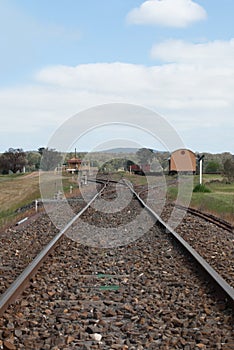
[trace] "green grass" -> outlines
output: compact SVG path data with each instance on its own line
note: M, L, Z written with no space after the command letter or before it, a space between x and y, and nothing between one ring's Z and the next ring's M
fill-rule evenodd
M197 193L196 192L208 193L212 191L208 188L208 187L203 184L198 184L194 187L193 192Z
M205 185L205 187L209 189L210 193L200 192L193 192L190 204L190 206L206 212L211 213L217 216L234 224L234 183L228 184L222 182L223 179L221 175L205 174L203 177L203 182ZM168 187L167 196L168 201L176 201L178 191L177 186L173 185ZM199 184L199 176L194 176L194 188Z
M216 213L223 218L226 218L233 222L234 222L234 183L230 184L225 184L227 183L221 182L222 178L220 175L219 181L215 182L211 181L206 181L206 186L210 189L211 193L200 196L197 194L193 196L193 202L198 205L200 209L207 209L212 212Z
M128 172L124 177L134 184L137 185L146 185L147 183L147 178L144 176L132 174L128 174Z
M193 193L191 204L191 206L199 209L200 210L212 213L216 215L233 223L234 223L234 194L232 195L228 195L216 193Z
M39 189L36 189L32 191L27 195L27 193L22 200L19 200L12 204L8 206L8 208L4 210L0 210L0 227L4 226L16 221L20 220L20 218L24 215L22 212L18 212L18 209L22 208L32 203L36 199L40 197L40 194Z
M62 181L63 189L64 193L68 193L70 190L70 186L72 186L72 188L78 187L78 185L77 181L74 180L72 176L65 176L67 177L63 177Z
M20 174L14 174L4 175L0 175L0 183L2 182L9 181L13 181L18 178L22 177L26 174L22 173L18 173Z
M218 183L218 182L216 183L209 183L208 185L212 192L213 191L214 191L218 193L229 193L234 194L234 183L230 184L222 183Z
M178 194L178 190L176 186L175 188L174 186L172 187L168 187L167 192L167 197L168 201L172 202L176 200Z

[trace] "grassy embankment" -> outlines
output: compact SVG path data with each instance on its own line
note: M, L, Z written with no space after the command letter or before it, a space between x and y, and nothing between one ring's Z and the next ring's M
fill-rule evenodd
M0 176L0 226L3 226L11 222L20 218L20 215L16 212L19 208L27 205L37 198L39 197L39 178L37 174L18 174L16 175L6 175Z
M211 191L206 193L200 192L193 192L190 204L191 207L213 214L217 216L234 224L234 183L228 184L222 181L223 179L221 175L211 175L205 174L203 177L203 184ZM171 186L168 190L168 198L171 200L175 200L177 195L177 186ZM194 176L194 187L199 183L199 176Z
M11 175L4 175L0 176L0 227L6 226L11 223L15 223L23 217L25 217L25 213L18 213L17 210L31 203L37 199L41 197L39 186L39 174L35 172L35 173ZM70 186L72 183L72 178L64 177L63 180L63 191L69 194ZM54 192L54 186L53 189Z

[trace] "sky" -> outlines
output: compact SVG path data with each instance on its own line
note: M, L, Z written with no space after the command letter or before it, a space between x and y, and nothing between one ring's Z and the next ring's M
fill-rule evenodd
M185 147L197 152L208 152L213 153L234 152L234 27L233 22L234 0L85 0L42 0L38 1L24 0L0 0L0 153L11 147L27 150L36 150L49 144L51 138L74 114L83 123L82 111L106 104L129 104L143 107L160 115L172 127L182 140ZM95 141L100 142L119 135L113 125L100 131L98 115L91 113L96 130L92 131L89 138L83 138L82 150L89 150L91 142L96 147ZM136 136L142 147L160 148L146 133ZM132 127L130 138L134 140L135 131ZM79 138L79 124L76 123L77 138ZM119 122L110 116L110 123ZM154 129L160 128L155 119ZM74 146L75 140L70 142ZM134 116L131 121L134 125Z

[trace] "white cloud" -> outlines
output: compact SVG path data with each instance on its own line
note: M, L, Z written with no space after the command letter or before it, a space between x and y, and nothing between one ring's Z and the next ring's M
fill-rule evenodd
M66 88L68 87L75 89L88 90L89 92L111 94L122 94L123 90L135 92L138 91L142 91L148 88L147 69L144 65L137 65L118 62L113 63L106 63L84 64L75 67L65 66L55 66L42 69L36 76L37 80L43 83L55 85ZM140 85L135 83L141 81Z
M159 59L165 62L187 63L192 64L198 65L199 64L203 66L205 65L212 66L217 65L224 68L231 65L232 67L234 64L234 39L227 41L222 41L218 40L209 42L201 43L194 44L194 43L185 42L181 40L168 40L159 44L153 46L151 53L152 58Z
M134 8L128 15L126 20L130 23L137 24L156 25L174 27L185 27L194 22L206 19L207 16L204 8L195 2L191 0L149 0L142 3L142 5L138 8Z
M10 135L14 129L18 134L27 132L31 141L41 133L49 136L52 128L56 128L66 119L82 110L101 104L117 102L131 103L147 107L167 117L168 121L177 129L179 133L192 134L192 129L205 128L211 133L207 135L207 141L215 147L223 148L228 141L224 135L218 142L212 136L212 128L220 128L220 135L223 127L228 125L230 130L234 128L234 102L233 98L234 84L234 78L233 40L196 44L173 41L161 43L152 50L154 57L162 59L167 62L160 65L156 64L150 67L145 66L118 62L89 64L79 65L75 67L67 66L58 66L46 67L35 74L34 84L13 89L0 89L0 103L1 131L6 135ZM230 139L230 149L234 152L233 143ZM189 141L198 143L194 134L194 139ZM179 51L174 52L177 47L181 47ZM212 59L213 64L209 64Z
M168 41L155 46L152 50L152 56L166 61L166 64L152 66L148 67L141 65L128 64L119 62L111 63L103 63L79 65L75 67L65 66L57 66L44 68L36 75L36 79L41 83L45 84L63 89L71 89L79 94L82 90L90 94L94 94L108 98L114 96L121 99L128 99L134 102L141 101L145 104L161 108L178 109L183 108L187 109L194 108L225 108L233 104L233 98L232 93L234 86L234 82L232 77L234 72L234 59L233 47L234 39L227 42L211 42L200 44L187 43L180 41Z

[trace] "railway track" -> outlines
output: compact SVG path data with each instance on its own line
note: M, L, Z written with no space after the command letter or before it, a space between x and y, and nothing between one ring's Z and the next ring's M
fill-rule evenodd
M230 223L215 216L211 214L205 213L193 208L189 207L190 208L185 208L185 207L180 205L176 205L176 207L186 211L191 214L201 218L208 221L225 230L229 232L234 233L234 226Z
M175 205L168 203L166 203L160 215L166 223L173 216L171 216L174 209L176 209L176 214L174 214L175 221L177 222L175 231L192 246L233 288L234 286L233 252L234 245L233 226L227 222L212 215L201 212L192 208L187 208L181 205ZM152 193L152 188L147 188L141 187L140 192L137 187L137 192L140 197L145 198L149 189ZM153 188L153 197L155 198L160 197L160 186ZM157 203L155 206L155 199L149 204L152 209L158 212ZM176 220L178 216L180 220Z
M59 232L59 234L37 259L41 261L34 270L32 265L26 279L30 286L25 291L22 298L10 305L23 289L15 289L5 305L10 292L5 293L1 300L1 313L6 310L0 323L2 344L6 349L10 342L15 348L40 349L75 349L79 347L85 349L214 349L231 349L232 335L232 313L226 298L233 303L233 289L219 276L218 284L221 289L224 284L224 296L218 298L214 288L206 278L200 279L198 275L198 265L194 266L194 257L187 259L181 252L182 240L176 237L177 243L173 243L174 239L169 232L154 225L146 233L136 236L136 226L127 224L129 217L136 218L142 211L143 202L139 203L139 197L134 192L134 197L123 210L105 214L87 205L69 225ZM79 232L79 239L72 240L64 235L65 231L72 239L76 228L72 226L78 219L78 226L81 219L89 226L93 224L97 227L105 227L107 233L93 238L93 232L87 233L83 224L84 233ZM105 199L110 207L117 196L114 189L107 185L108 191L98 195L92 201ZM111 227L111 235L122 232L123 236L116 237L115 244L111 247L109 231ZM143 230L145 222L141 222L143 226L137 228ZM152 221L149 215L145 221ZM209 267L207 272L214 272ZM153 215L151 208L147 208ZM48 256L45 260L44 252ZM24 331L20 333L22 326ZM122 205L120 200L117 204ZM126 240L127 235L130 239Z
M186 207L182 205L176 204L175 207L184 210L193 215L201 218L210 222L223 229L228 231L229 232L234 233L234 226L230 223L226 221L211 214L203 212L197 209L190 207ZM144 185L145 186L138 186L136 187L136 191L140 197L144 198L144 196L148 191L153 189L151 187L149 188ZM168 185L175 184L177 180L172 180L172 182ZM154 188L161 187L159 186L155 186Z
M210 222L223 229L228 231L229 232L234 233L234 226L230 223L209 213L206 213L194 208L190 207L186 207L182 205L176 204L175 207L184 210L193 215L201 218ZM145 194L149 191L160 187L160 185L152 187L143 185L139 186L136 186L136 191L140 197L144 198ZM174 185L178 182L175 180L171 180L167 185L169 186Z
M85 207L81 209L75 217L60 231L55 235L53 237L49 242L42 250L30 263L16 279L7 291L3 295L0 300L0 316L5 310L25 288L29 281L32 276L37 272L41 265L47 257L55 248L64 234L69 228L83 213L92 203L96 198L102 192L106 185L90 200L90 201Z

